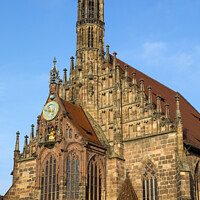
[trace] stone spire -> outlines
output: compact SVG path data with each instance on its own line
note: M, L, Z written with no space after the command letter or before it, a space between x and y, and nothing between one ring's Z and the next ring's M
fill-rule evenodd
M116 59L117 53L115 52L112 54L114 55L113 58L113 67L115 70L117 63L117 57Z
M109 47L111 46L107 45L106 48L106 62L109 63L110 63L110 58Z
M160 114L161 114L161 97L158 93L157 98L157 113Z
M19 152L19 137L20 133L19 130L16 134L16 139L15 152Z
M152 87L150 86L148 86L148 92L149 90L148 95L148 101L149 105L152 105L153 101L152 100Z
M133 86L136 86L137 84L136 76L136 72L134 72L132 73L133 77L132 82Z
M28 136L27 135L23 138L25 138L24 147L25 148L28 144Z
M31 128L30 141L31 143L33 141L34 135L34 125L32 123Z
M175 120L176 124L180 119L181 121L181 116L180 105L179 96L178 93L175 97L176 103L176 111Z
M165 104L165 118L168 119L170 118L169 109L169 104Z
M56 84L58 82L59 78L59 71L58 71L56 66L57 60L56 62L56 58L55 56L53 61L54 65L51 71L50 72L50 84Z
M70 75L73 71L74 69L74 57L73 56L69 59L71 59L70 71Z
M64 74L63 79L63 85L66 84L67 80L67 69L65 69L67 68L63 69Z
M144 82L144 79L140 79L140 91L141 97L141 101L144 102L145 96Z

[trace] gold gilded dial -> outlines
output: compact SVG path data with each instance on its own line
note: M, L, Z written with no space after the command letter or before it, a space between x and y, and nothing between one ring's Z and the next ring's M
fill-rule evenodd
M58 112L59 108L59 105L54 101L50 101L52 102L47 103L44 108L43 111L43 115L44 119L48 121L53 120L56 116Z

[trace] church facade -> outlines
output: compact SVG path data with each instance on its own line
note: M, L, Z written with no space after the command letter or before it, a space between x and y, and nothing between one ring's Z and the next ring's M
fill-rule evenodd
M66 68L63 72L63 79L60 78L56 60L54 59L54 65L50 73L49 95L41 115L38 116L36 130L31 126L30 137L26 136L23 151L19 151L19 132L17 132L16 144L14 153L13 184L3 198L9 200L57 200L79 200L162 200L166 199L173 200L200 200L199 166L200 156L200 114L178 93L168 88L117 58L117 53L110 54L108 44L104 53L104 0L78 0L77 41L76 59L71 57L70 75L68 80Z

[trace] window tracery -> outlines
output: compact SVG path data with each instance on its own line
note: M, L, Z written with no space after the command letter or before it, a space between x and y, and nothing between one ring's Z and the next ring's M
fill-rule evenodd
M41 195L40 200L54 200L59 199L59 187L58 176L56 180L56 171L57 173L56 164L56 159L52 159L54 158L51 156L50 157L46 162L44 167L43 167L41 179Z
M89 3L89 18L94 18L94 0L90 0Z
M153 163L149 160L145 162L144 171L142 176L143 192L143 200L158 200L157 187L157 179L155 167Z
M80 165L79 156L75 153L77 152L73 152L69 154L67 161L67 199L79 199L79 181Z
M95 156L90 162L88 166L87 186L86 189L86 199L91 200L101 200L102 196L102 170L100 164L97 160Z

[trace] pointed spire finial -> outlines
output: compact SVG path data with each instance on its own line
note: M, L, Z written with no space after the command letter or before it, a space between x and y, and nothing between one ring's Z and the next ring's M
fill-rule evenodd
M128 168L126 168L126 179L129 179L129 175Z
M148 96L148 101L149 105L152 105L152 87L150 86L148 86L149 95Z
M28 135L24 136L25 140L24 145L24 149L28 144L28 136L26 136Z
M56 67L56 63L57 63L56 57L54 57L53 64L54 62L54 67Z
M170 118L169 109L169 104L165 104L165 118L168 119Z
M111 46L107 45L106 48L106 59L107 63L110 63L110 58L109 47Z
M132 74L133 76L132 83L134 86L137 85L136 74L136 72L133 72Z
M179 119L181 119L181 115L180 106L180 102L179 98L180 98L178 94L177 93L175 97L176 103L176 114L175 118L177 122Z
M30 142L34 141L33 140L34 136L34 124L32 124L31 127Z
M128 78L128 72L129 66L127 64L125 67L125 77Z
M64 73L63 81L64 85L67 81L67 69L65 69L67 68L63 69Z
M71 74L74 69L74 57L73 56L69 59L71 59L71 63L70 72Z
M19 138L20 132L18 130L16 134L16 139L15 152L19 152Z
M116 60L117 53L115 52L112 54L114 55L113 60L113 68L115 68L117 64L117 58Z
M161 111L161 95L158 94L157 97L157 113L159 113L160 115Z

